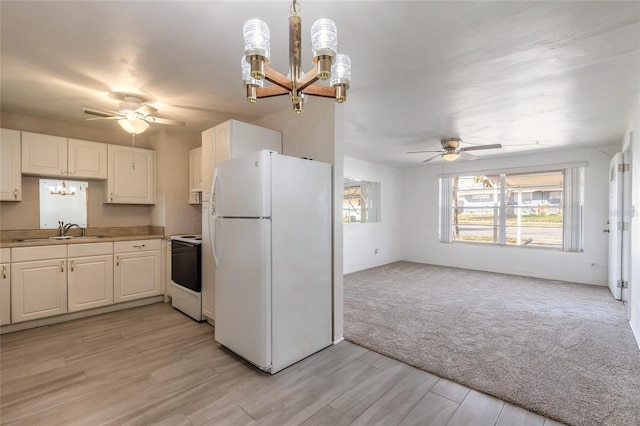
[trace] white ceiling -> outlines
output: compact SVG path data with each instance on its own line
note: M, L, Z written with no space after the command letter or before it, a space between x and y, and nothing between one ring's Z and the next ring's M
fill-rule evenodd
M321 16L333 19L338 27L339 51L352 56L353 80L345 108L345 156L401 167L416 166L430 154L405 154L411 150L440 149L440 137L462 137L463 145L503 143L502 150L481 151L478 155L507 155L535 149L554 149L572 146L601 146L619 143L640 97L640 2L551 1L547 2L316 1L300 0L305 70L311 68L309 31L312 23ZM286 97L261 100L256 106L246 102L240 79L240 60L243 53L242 23L255 16L267 22L271 30L271 66L286 75L288 64L288 33L289 1L170 1L166 2L126 1L40 2L0 1L1 77L1 110L100 127L117 125L112 121L85 121L84 106L117 110L119 93L139 94L159 110L158 116L187 122L186 127L171 129L197 133L229 118L251 120L290 106Z

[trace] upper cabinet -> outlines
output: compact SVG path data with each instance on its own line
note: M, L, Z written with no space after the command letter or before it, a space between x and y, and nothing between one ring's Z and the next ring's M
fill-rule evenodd
M106 198L105 203L136 204L155 204L155 171L156 151L115 145L108 145L108 169Z
M213 175L215 159L215 140L216 128L214 127L202 132L201 171L203 182L203 199L208 199Z
M21 201L22 195L21 162L20 131L5 129L0 129L0 201Z
M107 179L107 145L100 143L41 134L26 132L22 132L22 173L27 174L76 178L101 179Z
M202 147L189 150L189 204L197 204L201 203L201 194L203 191L202 164L201 158L202 156Z
M201 154L202 160L203 198L208 198L216 163L228 159L265 149L272 150L282 154L282 133L280 132L235 120L229 120L202 132L202 150Z
M93 179L107 179L107 144L74 139L68 139L68 172L69 176Z

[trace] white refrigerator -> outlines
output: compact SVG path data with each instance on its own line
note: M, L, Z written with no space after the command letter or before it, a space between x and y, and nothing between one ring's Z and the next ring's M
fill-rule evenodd
M215 264L215 339L226 347L262 369L273 374L331 344L331 164L281 155L264 150L218 163L213 177L209 228Z

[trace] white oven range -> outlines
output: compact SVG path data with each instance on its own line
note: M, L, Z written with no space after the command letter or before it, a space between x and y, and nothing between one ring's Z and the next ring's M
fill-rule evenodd
M201 288L201 247L202 237L198 233L197 235L175 235L170 238L171 244L171 274L172 296L172 306L191 317L198 322L204 320L202 315Z

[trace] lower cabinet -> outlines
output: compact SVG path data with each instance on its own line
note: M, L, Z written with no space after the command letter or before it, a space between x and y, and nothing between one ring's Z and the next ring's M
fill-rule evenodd
M68 262L68 311L73 312L110 305L114 303L113 292L113 243L97 243L95 244L69 245Z
M162 239L114 242L7 248L0 249L0 325L12 324L107 306L116 303L162 295L162 258L161 253Z
M11 279L10 256L10 248L1 248L0 251L0 307L0 325L5 325L11 323Z
M66 246L29 247L13 249L11 255L12 259L11 268L11 311L12 323L16 323L67 313L67 265Z
M137 241L115 242L114 247L114 255L115 259L114 270L114 303L122 302L160 295L162 294L161 266L161 240L137 240Z

